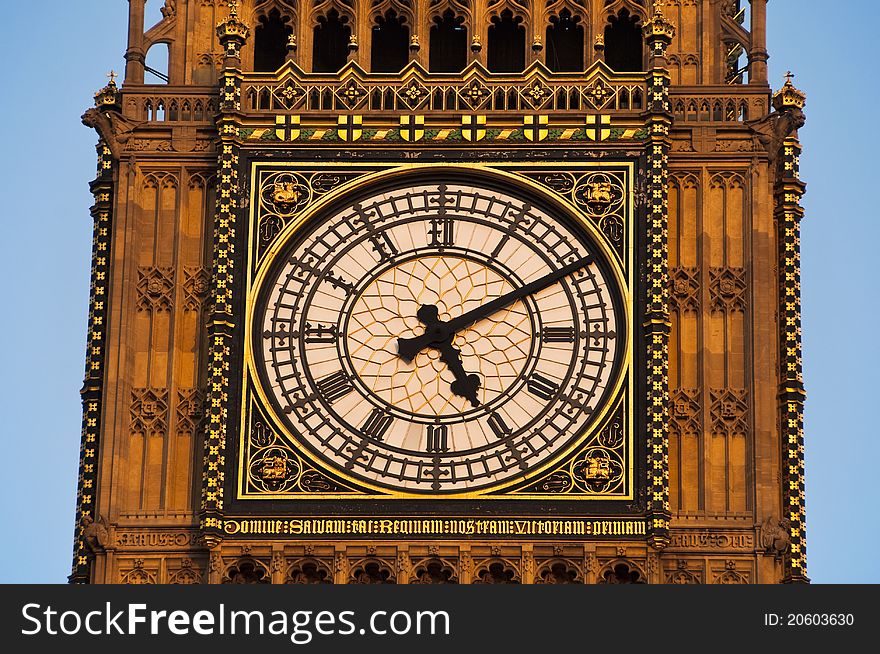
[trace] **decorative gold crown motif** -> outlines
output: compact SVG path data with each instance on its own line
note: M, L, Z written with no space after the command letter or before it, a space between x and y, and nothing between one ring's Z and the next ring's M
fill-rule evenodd
M117 74L112 70L108 75L110 80L108 84L97 92L94 97L96 107L101 108L120 107L121 103L120 93L115 80Z
M803 109L806 103L806 94L794 86L792 82L794 76L790 71L786 75L786 81L782 88L773 95L773 107L778 111L782 111L789 108Z
M675 35L675 25L668 19L663 14L660 3L655 1L653 6L654 10L653 16L646 21L643 28L643 31L647 39L655 38L668 39L670 42Z
M250 33L250 28L238 18L238 2L232 0L229 4L230 13L228 17L217 25L217 32L218 38L222 40L231 38L234 39L246 40Z

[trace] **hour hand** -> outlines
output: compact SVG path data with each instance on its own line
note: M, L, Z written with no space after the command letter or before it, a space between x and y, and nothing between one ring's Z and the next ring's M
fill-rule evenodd
M446 364L456 379L450 384L453 394L467 399L473 407L478 407L480 403L477 395L482 382L477 374L467 374L463 367L460 350L454 347L450 340L438 346L440 354L440 360Z
M439 311L435 305L422 305L417 312L417 317L425 326L424 334L411 338L398 338L398 353L405 362L410 363L421 351L430 346L435 346L449 339L450 333L446 327L446 323L439 319Z

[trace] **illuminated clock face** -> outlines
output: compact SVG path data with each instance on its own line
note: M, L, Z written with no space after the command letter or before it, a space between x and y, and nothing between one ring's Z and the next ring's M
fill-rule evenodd
M379 191L325 217L309 220L294 232L260 287L255 316L254 358L263 387L289 437L328 468L377 488L427 495L466 493L507 484L538 470L574 445L592 426L614 387L626 345L625 315L617 282L600 250L580 225L508 193L461 183L419 184Z

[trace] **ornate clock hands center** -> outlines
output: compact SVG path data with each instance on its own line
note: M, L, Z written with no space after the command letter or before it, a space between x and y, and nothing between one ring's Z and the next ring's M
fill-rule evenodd
M417 317L425 326L425 334L415 338L398 340L399 353L405 361L411 362L420 351L426 347L433 347L439 350L441 361L447 364L455 379L451 384L451 389L454 394L466 399L475 407L479 406L477 392L481 385L480 377L475 374L468 374L464 369L461 358L461 352L451 344L455 333L447 327L449 323L439 320L439 311L435 305L422 305L417 313Z

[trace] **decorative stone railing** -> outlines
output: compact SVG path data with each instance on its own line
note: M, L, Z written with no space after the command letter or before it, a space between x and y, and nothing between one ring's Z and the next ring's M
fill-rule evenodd
M716 92L706 87L671 87L671 109L677 123L700 123L704 122L721 123L740 123L761 118L769 112L770 95L767 88L743 86L720 86Z
M603 64L597 64L585 73L553 73L537 63L521 74L494 74L473 63L462 73L453 75L430 73L412 63L399 74L367 74L354 64L349 64L336 75L305 74L289 63L276 74L263 76L246 74L242 89L242 111L247 112L325 111L394 112L469 112L473 111L568 112L600 111L640 113L646 106L646 84L643 74L625 75L615 74Z

